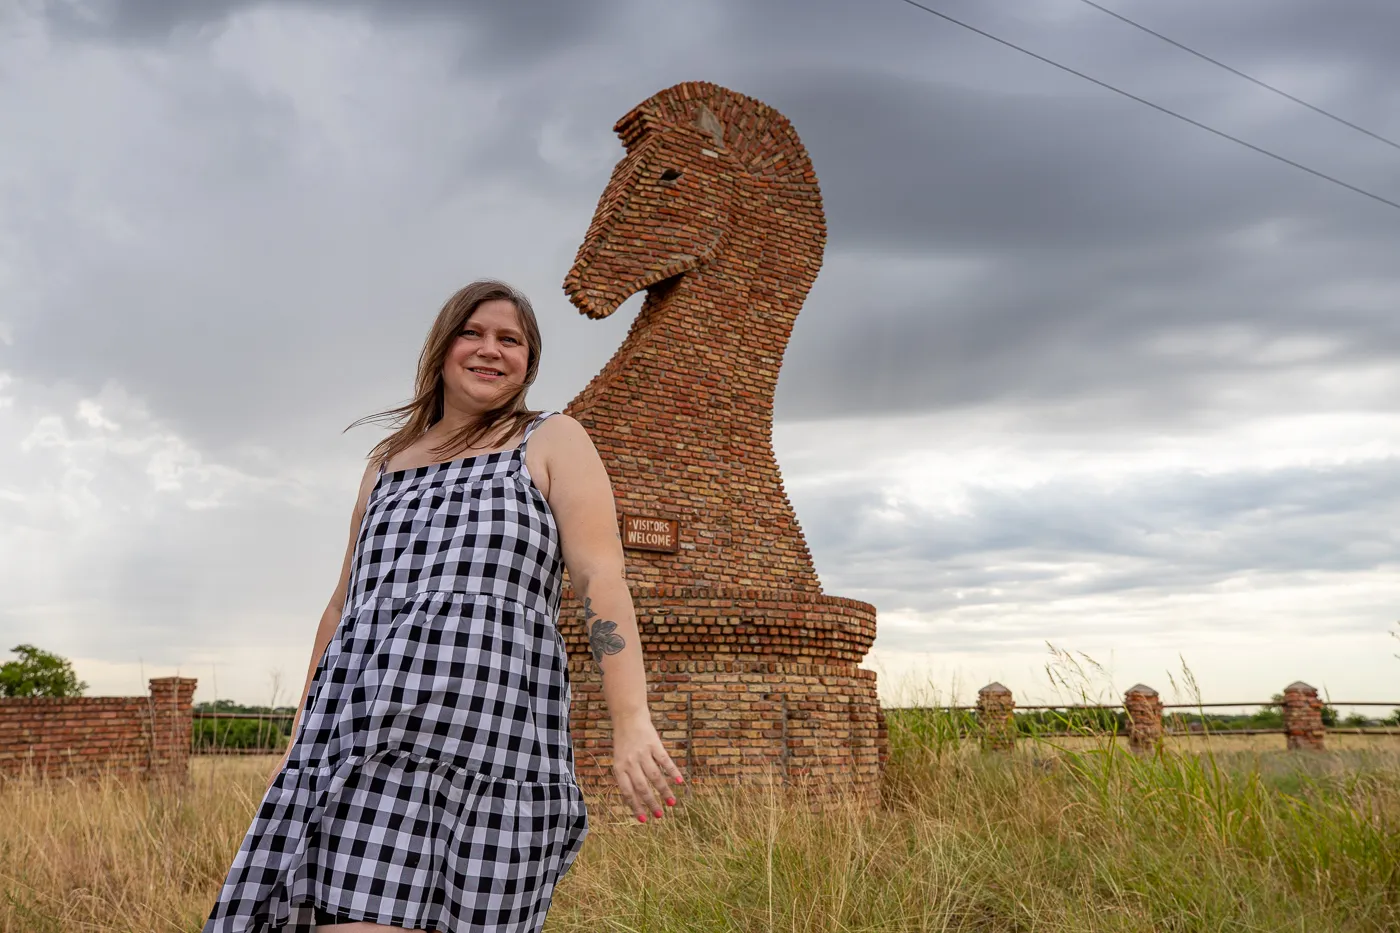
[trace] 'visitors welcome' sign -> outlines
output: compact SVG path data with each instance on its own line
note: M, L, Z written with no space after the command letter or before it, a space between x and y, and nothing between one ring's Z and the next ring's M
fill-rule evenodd
M673 553L678 552L678 522L674 520L650 518L623 514L623 544L625 548Z

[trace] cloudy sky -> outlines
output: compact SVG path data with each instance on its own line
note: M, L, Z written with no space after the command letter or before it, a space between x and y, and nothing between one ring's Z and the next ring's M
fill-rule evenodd
M461 283L489 274L516 282L536 301L546 345L534 406L562 408L616 348L638 305L595 323L569 306L560 284L621 148L610 125L640 100L679 80L710 80L762 99L790 117L813 156L831 231L824 269L796 325L777 395L776 451L826 590L877 605L881 631L871 658L890 700L962 698L996 678L1024 700L1061 698L1045 669L1053 646L1096 661L1082 687L1103 700L1143 681L1172 699L1187 667L1208 701L1259 700L1299 678L1351 700L1397 699L1400 603L1400 213L1063 73L896 0L394 0L169 3L159 0L7 0L0 19L0 652L24 641L70 657L93 695L142 693L149 675L198 676L200 699L296 702L318 618L338 574L357 478L380 429L345 425L406 398L420 341L442 301ZM932 0L935 8L1196 119L1383 196L1400 201L1400 149L1350 130L1072 0ZM1391 139L1400 139L1400 9L1390 0L1351 0L1339 7L1296 0L1111 0L1114 10Z

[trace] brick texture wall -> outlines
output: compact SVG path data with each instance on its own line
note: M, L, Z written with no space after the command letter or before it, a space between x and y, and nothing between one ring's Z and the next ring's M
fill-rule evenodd
M0 698L0 778L21 776L90 777L104 772L180 781L185 779L191 743L193 697L197 681L192 678L151 678L147 697Z
M566 409L587 427L609 470L621 514L676 521L679 531L675 553L629 549L626 557L658 723L692 775L742 781L775 770L788 779L818 778L864 790L875 788L886 746L873 673L857 669L875 637L874 607L824 594L772 450L773 399L783 355L798 313L821 265L827 231L819 187L808 154L787 119L756 99L697 81L663 90L629 112L615 126L627 152L615 169L564 285L572 301L586 316L604 318L635 292L647 291L643 306L617 353ZM575 697L573 725L581 782L595 782L610 771L606 715L578 603L570 591L561 624L570 652Z

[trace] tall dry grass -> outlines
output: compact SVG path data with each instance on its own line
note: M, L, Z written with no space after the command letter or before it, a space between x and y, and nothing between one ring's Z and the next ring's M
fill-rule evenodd
M848 806L817 814L784 798L779 788L689 801L684 817L642 833L625 826L605 827L564 885L552 921L555 930L1010 931L1400 931L1400 755L1393 747L1315 756L1228 750L1232 741L1221 736L1207 753L1137 758L1111 740L1080 751L1039 741L1010 756L983 756L971 744L945 739L927 717L895 717L891 723L893 750L882 806L871 813Z
M1241 745L1226 736L1192 740L1199 747L1139 760L1114 741L1028 742L1010 756L985 756L931 715L891 716L892 753L880 805L871 811L840 800L823 812L805 806L781 786L689 794L676 814L648 827L598 805L585 851L560 886L547 928L553 931L1184 931L1396 931L1400 922L1400 742L1319 754L1289 754ZM259 798L274 758L196 758L189 787L164 793L119 783L13 782L0 787L0 933L198 931Z

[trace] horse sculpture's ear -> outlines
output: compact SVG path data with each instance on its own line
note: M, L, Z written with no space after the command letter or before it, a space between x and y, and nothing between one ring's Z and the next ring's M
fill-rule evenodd
M722 147L724 143L724 128L720 121L703 103L698 109L695 119L695 125L700 129L710 134L713 138L717 147Z

